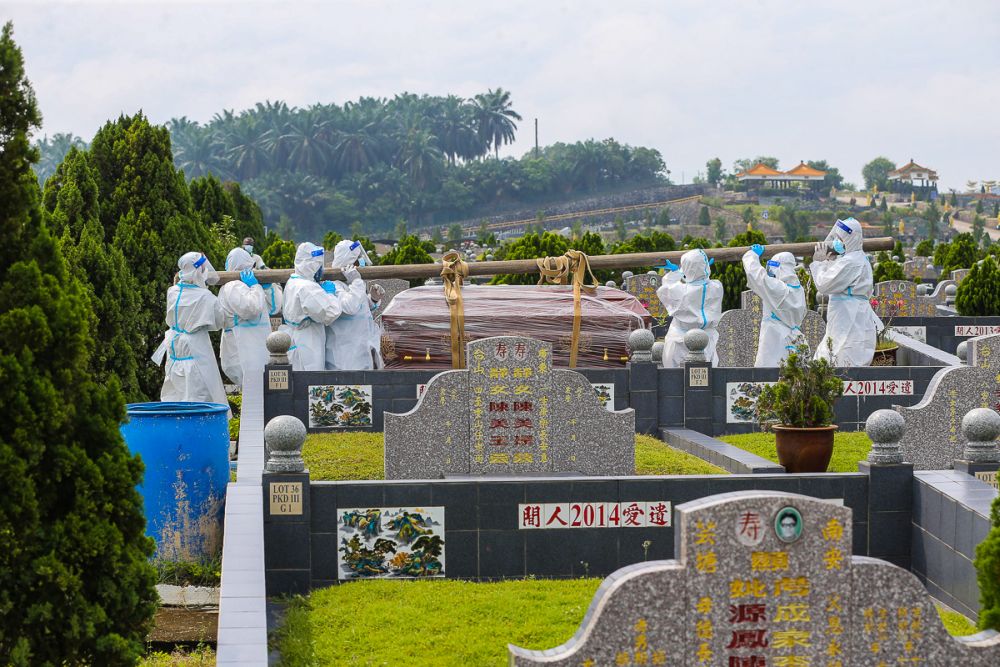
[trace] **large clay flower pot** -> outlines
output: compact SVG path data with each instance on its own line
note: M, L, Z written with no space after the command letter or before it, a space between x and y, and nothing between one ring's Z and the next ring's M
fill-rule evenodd
M874 352L873 359L870 365L873 366L896 366L896 363L898 348L897 344L883 349L878 349Z
M832 454L834 433L839 427L835 425L822 427L800 428L776 425L773 429L775 433L778 458L788 473L813 472L826 472Z

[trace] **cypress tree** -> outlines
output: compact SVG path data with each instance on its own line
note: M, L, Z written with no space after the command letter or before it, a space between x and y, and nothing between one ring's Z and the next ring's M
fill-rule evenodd
M145 536L141 502L135 487L142 475L142 464L128 453L118 427L125 416L123 397L116 377L101 385L88 372L92 347L88 323L93 316L85 288L72 275L43 219L37 182L31 168L38 155L29 145L29 133L41 123L33 93L24 75L23 59L7 23L0 37L0 147L0 397L5 416L0 422L0 482L5 492L0 498L0 665L131 664L139 657L155 607L154 572L147 560L153 545Z
M52 177L47 181L43 198L47 225L53 235L59 235L61 247L71 272L87 289L95 317L90 320L90 334L95 346L89 369L98 382L106 382L112 374L118 378L127 400L136 401L146 398L139 388L134 348L140 342L136 335L136 285L121 251L105 244L103 227L100 222L96 180L87 160L87 154L74 148L69 152Z
M223 267L225 250L192 209L192 202L183 174L174 168L169 133L165 128L151 125L141 112L131 117L124 116L100 128L91 145L90 165L94 167L100 202L100 218L107 239L126 259L135 281L137 309L135 327L137 339L135 350L139 388L148 397L158 397L162 381L162 369L148 361L163 338L165 295L175 273L177 258L189 251L203 251L218 270Z

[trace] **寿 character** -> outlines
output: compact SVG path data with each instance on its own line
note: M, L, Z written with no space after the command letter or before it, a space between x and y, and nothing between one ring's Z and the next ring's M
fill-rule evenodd
M501 341L497 343L494 351L494 355L496 359L505 360L508 355L508 348L506 343Z
M744 536L755 543L759 540L762 527L759 513L751 511L747 511L740 515L738 526L738 536Z

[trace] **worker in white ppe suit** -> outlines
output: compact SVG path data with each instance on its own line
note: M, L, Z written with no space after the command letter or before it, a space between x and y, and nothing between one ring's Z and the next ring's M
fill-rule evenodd
M826 333L814 356L818 359L826 359L838 366L868 366L874 355L877 331L883 327L869 303L873 290L872 266L862 250L863 234L860 223L852 217L846 220L838 220L825 241L816 246L810 270L818 292L829 297Z
M253 273L254 259L243 247L234 249L227 255L226 270L240 272L240 280L227 283L220 289L219 300L225 316L225 321L220 346L220 361L223 372L236 384L242 386L244 376L261 375L270 355L266 348L266 340L271 331L270 316L275 299L280 310L281 288L270 284L267 293Z
M161 401L208 402L229 405L208 331L221 329L224 322L224 314L217 298L205 285L218 283L218 274L203 253L189 251L178 260L178 282L169 288L167 294L166 323L169 327L161 344L151 358L158 365L167 359L164 381L161 390Z
M679 267L668 260L663 268L668 270L662 281L662 285L657 291L657 296L666 308L672 320L664 342L663 367L682 367L687 351L683 339L686 332L692 329L702 329L708 334L709 343L704 352L713 365L718 363L716 348L718 337L717 325L722 313L723 287L719 280L710 280L711 263L704 250L696 249L682 254Z
M342 269L346 282L334 280L344 313L327 328L326 339L326 369L331 370L364 370L382 366L380 351L381 332L375 323L372 314L384 295L384 288L374 283L370 291L366 291L365 284L355 266L367 264L367 256L360 242L346 239L337 243L333 252L332 267Z
M765 250L764 245L756 244L741 257L749 288L761 298L763 306L757 352L754 366L759 367L777 367L798 344L808 344L800 329L807 308L805 296L795 269L796 265L795 257L790 252L779 252L766 262L766 270L759 261Z
M254 239L251 237L245 237L242 242L242 248L253 258L253 269L256 270L268 268L260 255L254 253L255 245Z
M325 370L326 327L331 324L340 316L342 311L340 299L336 293L336 287L332 281L321 281L324 264L324 248L309 242L298 245L294 265L295 269L285 286L282 310L285 330L289 332L293 342L288 355L294 370Z

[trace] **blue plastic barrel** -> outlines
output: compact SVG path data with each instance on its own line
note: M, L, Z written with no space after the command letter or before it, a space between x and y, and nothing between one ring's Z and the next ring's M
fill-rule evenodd
M120 428L130 452L140 455L145 467L144 477L138 488L144 502L147 535L156 540L156 557L174 561L194 561L217 555L221 546L224 503L230 468L227 405L190 402L152 402L127 404L128 421Z

